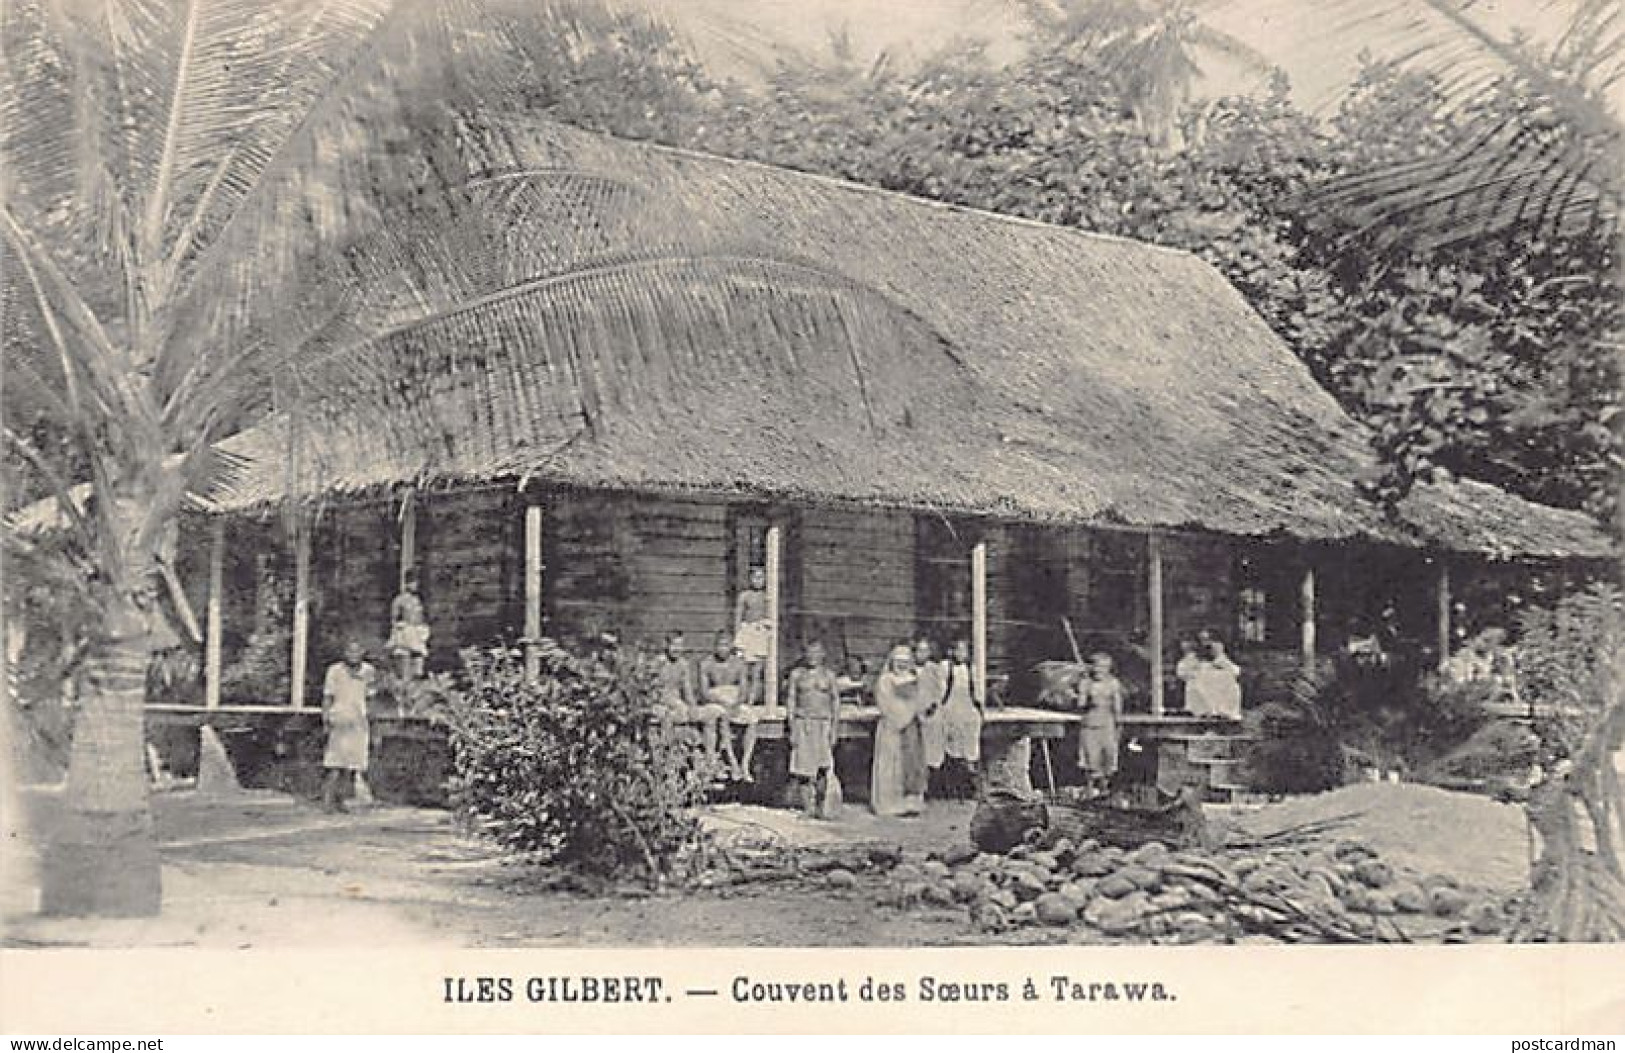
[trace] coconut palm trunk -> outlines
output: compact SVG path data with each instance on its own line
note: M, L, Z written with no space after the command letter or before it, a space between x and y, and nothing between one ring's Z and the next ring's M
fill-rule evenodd
M357 90L380 71L386 0L103 0L17 0L0 6L0 350L4 351L3 436L9 467L25 464L23 490L51 495L60 516L66 574L99 619L86 640L63 808L37 829L41 837L41 907L48 914L130 916L158 912L161 881L148 796L143 709L152 630L167 598L175 599L171 544L184 501L206 494L220 465L209 444L255 411L270 359L298 340L264 321L268 299L299 300L291 288L326 238L364 212L356 189L366 173L317 163L342 152L363 125L355 110L390 103Z
M161 899L160 862L154 838L144 759L144 686L149 653L148 616L129 597L122 597L112 603L87 659L69 761L64 814L52 826L41 857L42 913L70 915L135 916L158 913Z

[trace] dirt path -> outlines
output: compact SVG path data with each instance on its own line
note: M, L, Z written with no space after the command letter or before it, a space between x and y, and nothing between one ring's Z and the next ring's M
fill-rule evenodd
M1 854L5 943L14 946L379 947L402 946L922 946L998 942L969 924L963 907L896 909L877 905L872 889L832 890L820 884L757 884L677 895L622 894L591 896L544 890L530 869L505 863L493 850L462 835L443 810L380 807L334 817L280 794L251 793L221 801L185 792L160 794L154 806L165 869L165 910L157 919L114 921L39 918L26 830L7 830ZM1337 835L1357 838L1424 870L1451 873L1474 884L1511 889L1524 880L1527 846L1518 809L1429 788L1375 785L1290 801L1233 820L1245 826L1281 826L1334 814L1359 813L1357 825ZM833 841L882 841L922 851L966 842L970 805L944 802L918 821L880 820L855 807L839 824L819 823L785 811L732 805L713 809L706 821L725 843L809 845ZM31 793L24 809L37 825L48 823L58 803L52 794ZM1022 930L1019 943L1064 939L1058 932Z
M334 818L283 796L252 793L229 803L176 794L159 798L156 815L165 868L165 911L159 919L96 921L39 918L27 853L10 837L11 873L4 902L5 942L13 946L189 946L219 948L404 946L931 945L977 941L959 910L902 914L879 908L865 894L803 887L758 887L697 894L587 896L537 890L524 868L507 865L489 849L462 836L444 811L381 807ZM789 830L806 823L815 835L836 836L828 827L779 812L767 817L733 814L723 824ZM949 806L913 836L931 842L965 821L966 808ZM29 810L46 822L55 802L36 797ZM853 819L860 828L873 823L867 816Z

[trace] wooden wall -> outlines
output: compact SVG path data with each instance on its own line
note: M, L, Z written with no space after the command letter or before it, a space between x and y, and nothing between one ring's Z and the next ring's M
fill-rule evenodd
M648 497L588 491L561 491L542 496L544 553L544 632L563 638L581 637L613 629L629 644L659 647L666 633L683 632L690 651L705 651L713 634L731 626L732 592L727 576L729 542L726 505L718 501Z
M1222 537L1212 536L1172 535L1163 539L1164 633L1170 655L1177 658L1177 643L1180 638L1194 636L1197 631L1206 628L1228 641L1234 641L1237 602L1233 571L1234 559L1232 542Z
M398 583L399 533L393 505L387 501L371 501L359 504L331 506L323 510L312 532L310 575L310 632L307 668L307 704L319 704L322 679L329 664L340 659L346 639L354 635L374 653L379 655L389 632L389 610ZM292 559L287 560L290 602L292 594Z
M1069 618L1083 650L1106 649L1142 695L1149 676L1146 541L1141 534L1028 524L979 522L893 511L813 507L775 512L785 538L783 662L792 663L807 639L822 639L837 662L850 652L876 664L891 643L927 629L945 642L970 626L969 550L979 537L988 543L989 673L1012 677L1012 701L1024 700L1024 676L1035 662L1071 655L1060 619ZM523 624L523 509L533 499L543 507L544 632L568 641L613 628L630 644L657 648L667 632L682 632L692 653L706 651L715 632L731 628L734 597L768 510L712 498L641 495L571 489L519 494L504 487L428 494L419 499L417 543L423 598L433 632L431 667L450 667L460 647L517 639ZM352 630L381 646L398 571L399 523L394 502L377 501L326 512L314 543L311 672L317 678ZM1207 626L1232 639L1241 564L1233 539L1175 534L1164 539L1166 664L1171 670L1179 638ZM228 632L246 633L252 614L251 568L233 551L227 565L237 599L227 608Z
M913 514L900 512L815 508L800 512L786 560L797 564L795 602L789 613L795 647L816 636L838 660L851 653L864 657L874 669L891 645L921 629L916 617L916 526Z
M416 545L420 593L431 629L429 667L455 668L461 647L517 641L522 620L523 559L523 511L518 495L510 488L426 493L418 498ZM398 565L398 541L393 550Z

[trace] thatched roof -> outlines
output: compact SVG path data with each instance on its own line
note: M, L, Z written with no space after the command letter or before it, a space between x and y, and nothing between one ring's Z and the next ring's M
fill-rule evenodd
M1393 521L1359 493L1354 479L1373 462L1366 437L1216 269L1184 252L925 201L816 176L608 138L545 122L507 131L493 165L524 174L491 182L472 199L491 236L432 249L410 239L358 254L357 271L375 285L377 318L405 323L346 357L345 371L391 377L397 408L416 398L426 410L315 411L299 425L303 489L330 496L406 481L519 478L628 489L681 489L871 503L1036 519L1324 539L1364 538L1510 555L1602 556L1609 544L1591 520L1469 482L1420 488ZM254 463L214 504L239 511L280 501L289 483L287 421L280 418L224 444ZM473 307L415 323L429 287L479 298ZM479 224L466 209L457 219L458 237Z

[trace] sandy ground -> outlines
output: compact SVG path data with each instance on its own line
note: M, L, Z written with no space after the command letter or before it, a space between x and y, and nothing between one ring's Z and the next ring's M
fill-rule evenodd
M1258 835L1309 822L1349 817L1329 838L1359 840L1379 852L1386 860L1425 874L1444 873L1486 889L1507 893L1526 886L1533 847L1527 821L1520 807L1477 796L1415 784L1368 783L1349 786L1321 794L1289 799L1257 811L1232 816L1235 824Z
M983 943L958 909L897 911L877 906L868 893L792 884L758 885L679 895L580 895L541 890L529 869L504 863L490 848L464 836L442 810L379 807L334 817L284 795L253 792L222 800L179 791L155 795L155 815L165 868L165 910L160 918L122 921L39 918L27 817L46 822L59 801L52 792L28 791L21 799L8 787L0 801L0 909L4 943L14 946L378 947L383 946L910 946ZM1413 785L1369 784L1215 817L1257 832L1334 816L1352 817L1333 837L1360 839L1399 863L1483 887L1511 890L1525 882L1530 846L1521 811L1486 799ZM791 812L744 806L718 806L706 819L726 845L885 841L921 850L964 843L970 805L942 803L919 820L880 820L853 806L839 824L820 823Z
M156 795L155 810L165 869L165 910L160 918L123 921L39 918L27 832L6 830L5 938L10 946L191 946L216 948L362 946L910 946L983 943L958 909L896 911L876 905L865 890L837 891L806 883L758 884L714 891L651 895L636 890L593 896L543 890L532 870L504 862L492 849L463 835L446 812L381 806L335 817L282 795L258 792L222 800L175 792ZM1515 889L1525 875L1527 843L1519 810L1476 797L1412 786L1357 786L1224 819L1260 832L1331 815L1357 816L1335 836L1357 838L1408 865L1493 888ZM942 802L920 820L881 820L854 806L838 824L813 821L793 812L738 805L712 809L706 820L726 846L882 841L924 851L965 842L970 805ZM44 820L57 804L53 794L30 793L26 811Z
M765 946L938 945L979 941L959 910L900 913L876 906L867 894L801 886L763 885L679 895L624 894L593 896L540 891L526 868L506 864L487 847L462 836L444 811L380 807L334 817L283 796L253 793L233 801L206 801L186 792L155 799L164 866L165 910L158 919L89 921L39 918L28 853L20 838L7 837L10 865L3 904L6 944L13 946L191 946L212 948L406 946ZM755 843L875 839L922 846L954 843L963 838L970 807L944 803L924 821L881 821L856 808L840 828L781 811L744 807L720 808L713 822L721 835ZM51 803L34 800L32 811L48 811Z

